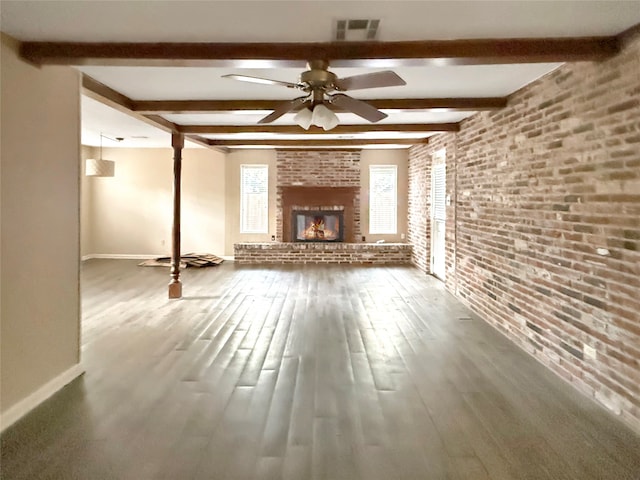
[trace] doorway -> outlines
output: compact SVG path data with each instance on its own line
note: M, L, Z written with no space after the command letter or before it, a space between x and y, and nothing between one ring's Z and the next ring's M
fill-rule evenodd
M431 211L431 271L433 275L443 281L445 280L445 261L446 251L445 247L446 217L446 149L441 149L433 155L432 162L431 193L432 206Z

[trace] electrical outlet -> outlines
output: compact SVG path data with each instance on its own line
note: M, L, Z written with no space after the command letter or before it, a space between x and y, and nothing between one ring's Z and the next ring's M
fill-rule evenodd
M401 233L401 239L404 240L405 238L405 234L403 233Z
M162 246L165 246L165 241L163 238L160 242L161 247Z
M591 359L595 359L597 357L597 353L596 349L587 344L583 344L583 352L584 356Z

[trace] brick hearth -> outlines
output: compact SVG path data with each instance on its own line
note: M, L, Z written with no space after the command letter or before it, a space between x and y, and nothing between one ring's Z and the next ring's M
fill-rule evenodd
M412 248L410 244L400 243L383 243L379 244L357 243L308 243L273 242L269 243L238 243L234 245L234 257L236 262L240 264L283 264L290 263L331 264L408 264L411 260Z

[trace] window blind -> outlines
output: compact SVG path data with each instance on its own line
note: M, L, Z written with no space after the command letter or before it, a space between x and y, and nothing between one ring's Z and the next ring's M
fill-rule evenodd
M240 233L268 233L268 165L241 165L241 179L240 183L241 189L241 196L240 214L241 218Z
M397 166L393 165L370 165L369 223L369 234L397 234Z
M437 164L433 166L433 198L434 220L444 221L446 218L446 175L445 164Z

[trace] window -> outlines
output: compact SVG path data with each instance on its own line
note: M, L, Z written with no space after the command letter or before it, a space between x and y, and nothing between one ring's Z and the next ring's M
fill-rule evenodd
M393 165L372 165L370 168L370 174L369 229L370 234L397 234L397 166Z
M240 212L241 219L240 228L240 233L268 233L268 165L241 165L240 195L241 199Z

